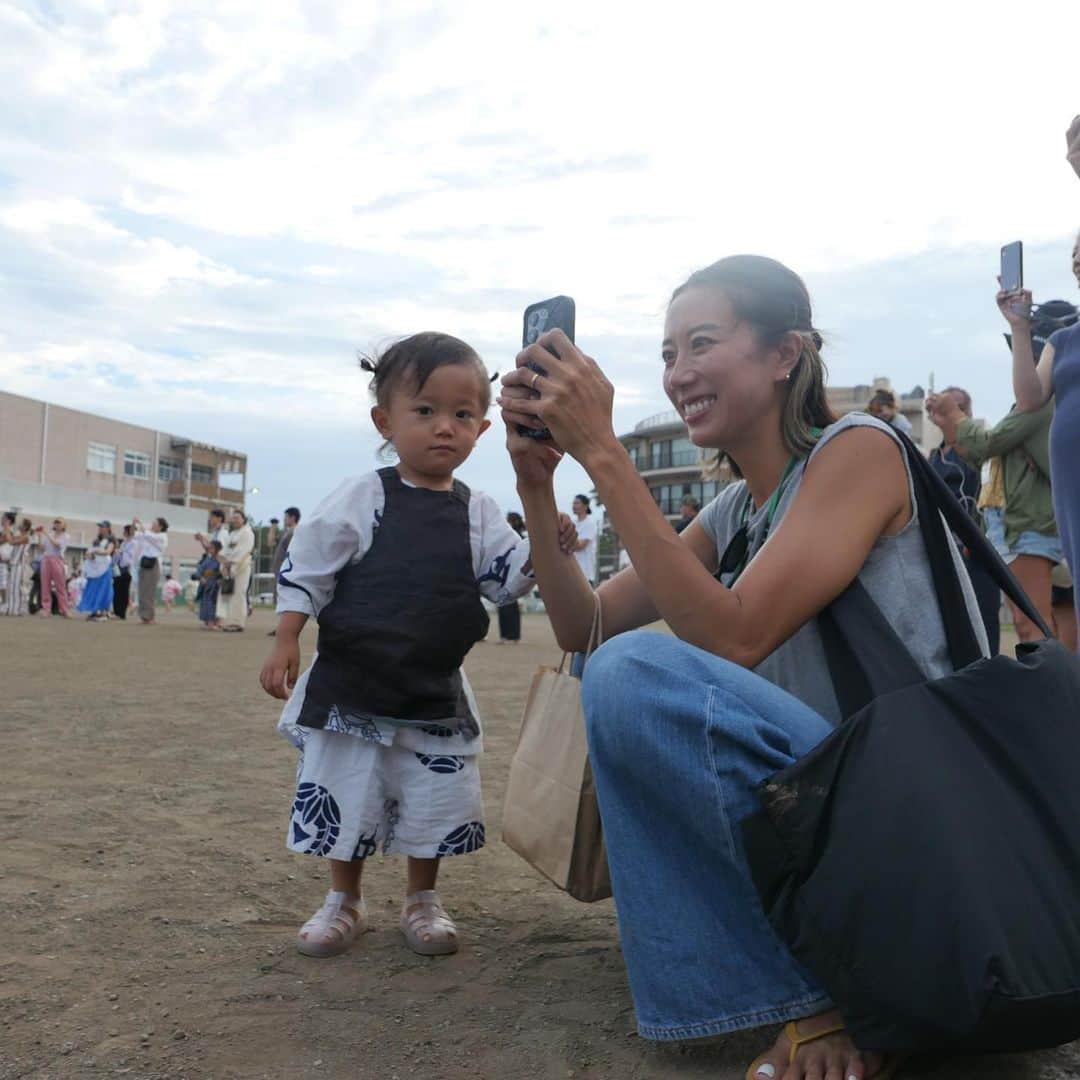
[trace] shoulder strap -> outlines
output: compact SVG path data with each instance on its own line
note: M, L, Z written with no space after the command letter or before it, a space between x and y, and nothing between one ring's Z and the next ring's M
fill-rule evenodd
M466 484L456 478L453 483L452 494L459 501L467 508L469 506L471 498L471 490Z

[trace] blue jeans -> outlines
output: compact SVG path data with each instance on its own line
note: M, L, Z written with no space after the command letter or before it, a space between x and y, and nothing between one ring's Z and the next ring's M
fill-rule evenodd
M804 755L833 730L826 720L791 695L751 672L666 634L638 630L612 639L591 657L583 679L583 698L591 759L603 822L623 950L641 1036L655 1040L693 1039L813 1015L832 1006L822 988L800 967L766 920L746 864L738 822L758 805L752 790L759 781Z

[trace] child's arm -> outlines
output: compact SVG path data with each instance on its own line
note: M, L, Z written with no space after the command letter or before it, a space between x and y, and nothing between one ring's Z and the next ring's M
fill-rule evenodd
M274 650L260 673L260 685L271 696L284 700L288 699L298 677L300 660L299 636L309 617L301 612L288 611L281 614L279 618Z

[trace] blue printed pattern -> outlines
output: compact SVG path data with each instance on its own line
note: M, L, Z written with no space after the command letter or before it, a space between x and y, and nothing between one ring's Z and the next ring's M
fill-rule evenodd
M500 556L494 557L487 571L480 575L476 582L478 586L490 581L496 582L501 589L505 588L509 576L511 556L516 549L516 544Z
M389 740L371 719L342 713L337 705L330 707L325 726L325 731L356 735L371 743L387 743Z
M292 846L298 846L309 840L309 845L304 849L304 853L325 857L333 848L340 833L341 816L337 802L325 787L309 782L303 782L298 785L291 822Z
M386 828L383 844L383 855L389 854L396 835L396 828L400 821L399 802L395 799L387 799L384 803L383 815Z
M352 857L353 861L365 859L376 853L377 847L377 828L368 835L361 834L358 839L357 845Z
M429 755L417 752L416 757L424 767L435 773L442 774L453 774L459 772L464 768L465 762L464 757L447 755Z
M480 849L485 844L485 828L483 823L474 821L460 826L447 835L440 844L436 853L438 857L472 853Z
M450 738L456 734L455 729L441 725L435 724L431 724L422 726L421 730L428 735L439 738Z

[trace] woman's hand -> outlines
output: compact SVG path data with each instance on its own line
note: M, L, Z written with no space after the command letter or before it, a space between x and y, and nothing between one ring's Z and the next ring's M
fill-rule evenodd
M944 424L957 424L966 418L955 398L949 393L932 393L927 397L926 404L927 412L931 419L940 427Z
M517 368L503 378L503 392L499 401L507 415L508 410L516 421L535 428L546 427L551 431L556 449L567 452L587 468L589 459L597 452L609 450L617 442L612 423L613 388L595 361L580 351L560 329L543 334L535 344L523 350L516 359ZM526 413L522 390L531 392ZM538 374L532 367L541 367L547 374Z
M1030 290L1022 289L1016 292L1001 290L997 293L996 300L999 310L1014 331L1030 330L1031 324L1031 313L1033 298Z
M1067 144L1067 159L1072 166L1078 177L1080 177L1080 115L1076 115L1066 134Z

